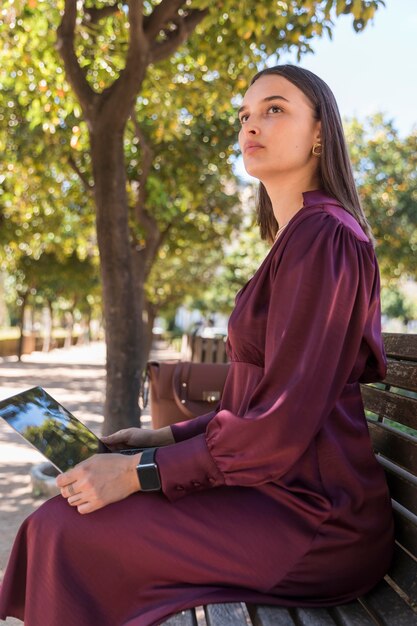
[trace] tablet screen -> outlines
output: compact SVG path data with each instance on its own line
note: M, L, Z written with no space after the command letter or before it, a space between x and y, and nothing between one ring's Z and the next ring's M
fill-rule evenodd
M112 452L103 442L81 422L55 400L42 387L35 387L6 399L0 402L0 415L3 419L46 457L59 470L63 472L96 453Z

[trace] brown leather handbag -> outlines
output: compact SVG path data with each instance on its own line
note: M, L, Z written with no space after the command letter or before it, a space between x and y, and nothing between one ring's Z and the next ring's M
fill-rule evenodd
M207 413L215 409L220 400L229 367L229 364L219 363L203 363L167 361L161 362L149 361L147 365L142 393L142 408L146 407L148 391L150 394L150 402L152 425L155 429Z

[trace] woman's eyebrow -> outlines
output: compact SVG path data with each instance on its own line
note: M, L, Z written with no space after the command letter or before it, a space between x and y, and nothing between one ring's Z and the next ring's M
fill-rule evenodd
M274 100L283 100L286 102L290 102L289 100L282 96L278 95L271 95L273 96L269 96L263 99L261 102L266 102ZM238 109L238 114L247 108L245 104Z

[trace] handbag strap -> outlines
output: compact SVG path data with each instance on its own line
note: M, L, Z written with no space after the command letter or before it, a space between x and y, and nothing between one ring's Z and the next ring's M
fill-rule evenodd
M149 398L150 380L150 369L152 365L157 364L157 362L153 361L148 361L143 371L140 383L139 396L138 401L140 409L143 410L147 407Z
M188 397L188 387L192 362L179 362L175 368L172 380L172 386L173 396L176 404L183 414L188 418L194 418L194 413L187 407Z

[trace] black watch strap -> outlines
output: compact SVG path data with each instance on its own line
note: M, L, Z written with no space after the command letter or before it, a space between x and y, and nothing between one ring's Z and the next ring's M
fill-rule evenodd
M161 490L161 483L158 468L155 459L155 455L158 448L146 448L143 452L139 463L136 467L141 488L144 491L157 491Z

